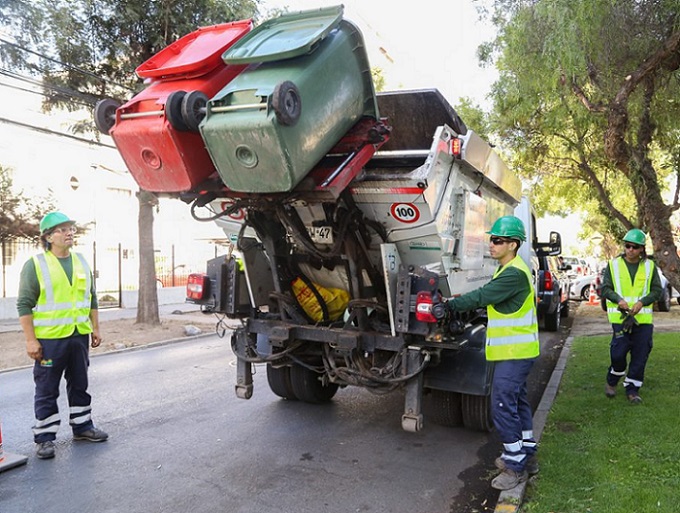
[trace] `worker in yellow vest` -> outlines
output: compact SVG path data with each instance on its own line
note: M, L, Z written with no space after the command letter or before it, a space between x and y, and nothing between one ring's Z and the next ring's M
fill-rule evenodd
M492 487L501 490L511 489L528 479L528 475L539 471L535 455L538 448L534 438L532 411L527 396L526 380L536 358L540 353L535 294L530 270L517 253L521 245L526 239L525 227L519 218L512 216L503 216L496 221L489 232L490 236L489 250L492 258L498 261L499 265L491 281L482 287L448 301L447 305L450 310L462 312L487 307L488 323L486 337L486 360L495 362L491 398L492 416L494 425L503 445L502 455L494 463L502 472L492 480Z
M603 274L602 297L606 299L607 314L613 329L613 336L610 345L611 364L606 377L605 394L609 399L615 397L617 383L625 376L623 383L628 401L634 405L642 402L639 391L643 384L645 368L653 343L653 304L661 298L663 291L655 263L646 257L645 251L646 235L641 229L631 229L623 237L625 252L610 261ZM630 364L627 365L627 355L630 354Z
M35 386L34 408L36 420L33 428L34 440L37 445L36 456L42 460L55 457L54 441L61 422L57 402L62 374L66 378L69 409L69 420L74 440L101 442L107 440L108 434L95 427L91 415L91 397L88 392L89 345L96 348L101 342L98 314L98 306L92 273L83 256L70 250L74 243L75 222L60 212L49 212L40 222L41 240L46 251L31 258L25 263L21 272L17 306L20 323L26 339L27 354L35 361L33 370Z

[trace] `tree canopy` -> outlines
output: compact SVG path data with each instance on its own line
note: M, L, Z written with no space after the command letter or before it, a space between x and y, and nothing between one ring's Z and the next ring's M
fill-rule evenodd
M20 239L38 242L40 236L39 221L47 212L54 209L52 198L45 198L27 197L24 192L15 188L10 169L0 165L0 244L10 242Z
M617 240L631 227L640 227L650 234L657 261L675 287L680 289L680 268L671 217L680 207L678 192L680 181L680 73L680 0L495 0L493 16L499 30L497 39L483 49L482 55L496 62L500 76L493 90L495 127L504 143L515 151L516 166L532 185L544 209L557 214L578 207L600 214L600 227ZM667 188L673 187L668 200Z

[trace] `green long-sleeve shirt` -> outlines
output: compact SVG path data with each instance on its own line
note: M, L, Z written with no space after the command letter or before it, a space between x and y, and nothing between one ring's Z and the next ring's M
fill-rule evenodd
M448 308L453 311L468 311L487 306L492 304L495 309L504 314L514 313L520 309L529 293L531 286L524 272L513 266L509 268L499 274L489 282L480 288L454 298L447 302Z
M26 315L31 315L40 295L40 287L33 259L31 257L24 265L21 271L20 276L19 292L17 299L17 309L19 317ZM71 256L58 259L63 268L70 283L72 283L73 266ZM91 295L91 309L98 309L98 304L94 282L92 278Z
M660 279L658 272L654 271L652 275L649 294L641 298L640 300L644 306L648 306L661 299L663 292ZM615 290L610 270L610 266L608 265L604 269L601 295L614 303L618 303L622 298ZM643 260L637 263L630 263L623 258L631 278L631 282L634 282L635 277L640 265Z

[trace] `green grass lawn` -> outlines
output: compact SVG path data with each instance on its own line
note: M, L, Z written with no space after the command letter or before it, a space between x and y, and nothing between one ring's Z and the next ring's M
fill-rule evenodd
M609 337L580 337L574 340L564 376L540 443L539 452L540 472L528 487L522 513L662 513L680 512L680 333L666 333L654 335L654 346L648 362L641 394L644 403L637 405L628 404L622 385L618 387L617 395L613 400L604 396L605 377L609 364Z

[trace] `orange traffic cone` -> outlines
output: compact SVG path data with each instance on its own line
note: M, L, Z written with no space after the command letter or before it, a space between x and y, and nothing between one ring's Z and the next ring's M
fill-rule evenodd
M3 452L1 423L0 424L0 472L26 463L28 459L26 456L18 455L10 453Z
M591 283L590 286L589 299L587 304L593 306L599 305L600 301L597 296L595 289L595 287L593 283Z

